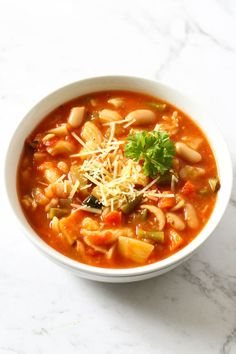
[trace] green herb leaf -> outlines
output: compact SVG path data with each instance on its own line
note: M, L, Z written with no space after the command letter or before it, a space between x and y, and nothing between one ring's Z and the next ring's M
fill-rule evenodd
M174 144L170 139L167 133L163 131L152 131L150 132L144 131L128 136L128 142L125 146L124 151L126 157L130 158L136 162L143 161L143 170L144 174L153 178L159 175L162 175L172 167L173 158L175 154L175 148Z

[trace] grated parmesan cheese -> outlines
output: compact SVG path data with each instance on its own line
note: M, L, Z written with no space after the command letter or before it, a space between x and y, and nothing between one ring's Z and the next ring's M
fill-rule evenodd
M79 180L77 180L73 186L69 196L69 199L71 199L75 196L74 195L76 192L80 184Z
M78 135L74 132L71 133L71 134L84 148L88 151L90 151L88 147Z

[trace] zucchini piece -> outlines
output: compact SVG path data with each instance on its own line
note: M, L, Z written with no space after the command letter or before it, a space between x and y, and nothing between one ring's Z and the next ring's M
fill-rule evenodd
M137 206L141 203L143 197L142 196L142 195L135 197L134 199L122 205L120 209L124 214L129 214L134 211Z
M217 193L220 188L220 182L218 178L217 177L215 178L210 178L208 181L209 184L212 191L212 192Z
M177 249L182 245L184 241L182 237L174 230L170 230L169 239L170 237L170 245L169 247L171 251L175 251Z
M50 208L49 211L49 217L51 221L54 217L61 218L68 215L70 212L71 211L67 209L57 208Z
M96 209L101 209L103 205L102 204L97 198L92 195L89 195L83 202L83 204L87 206L88 207L90 207Z

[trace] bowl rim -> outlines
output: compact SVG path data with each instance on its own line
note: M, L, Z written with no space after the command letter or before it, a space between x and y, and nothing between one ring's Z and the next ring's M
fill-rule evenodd
M229 201L232 189L233 175L232 164L227 146L223 137L215 122L210 119L210 113L207 123L213 130L219 140L224 157L224 168L226 168L228 173L228 182L224 187L224 198L220 214L215 222L211 225L212 213L207 223L196 237L192 241L179 251L164 259L150 264L129 268L105 268L88 265L72 259L55 250L39 237L37 233L33 230L23 213L20 216L16 208L15 201L20 207L19 199L13 200L10 189L12 188L8 182L8 177L11 170L17 172L17 166L11 166L8 162L12 153L14 139L19 133L19 128L23 126L38 107L49 101L58 94L78 85L88 82L96 82L104 80L112 80L125 81L130 80L138 83L142 82L150 86L154 85L159 86L175 95L179 98L185 100L191 104L195 105L199 108L204 108L203 111L207 109L203 105L199 105L196 101L183 94L176 89L159 81L135 76L117 75L110 75L106 76L96 76L76 81L63 86L51 92L39 101L24 115L11 137L6 154L4 170L5 174L5 184L9 202L17 220L21 228L29 240L41 251L52 260L65 267L85 275L96 276L102 276L108 278L125 278L130 277L134 278L146 274L153 274L172 267L182 262L200 247L213 232L219 223L224 213ZM186 112L190 117L203 131L208 139L208 134L198 121L195 120L190 113ZM200 238L207 226L209 226L205 236ZM217 158L214 153L218 169L218 174L220 171ZM97 92L91 89L91 92ZM21 139L25 140L26 136ZM35 124L31 130L35 127Z

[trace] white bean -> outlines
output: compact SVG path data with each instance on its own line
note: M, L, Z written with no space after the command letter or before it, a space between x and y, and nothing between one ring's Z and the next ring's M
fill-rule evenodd
M184 209L184 213L185 219L187 223L190 228L195 229L199 226L199 222L196 210L192 204L188 203L187 202Z
M113 110L105 109L104 109L99 112L99 118L102 122L106 123L107 122L111 122L115 121L122 120L122 119L121 115L117 112Z
M59 169L64 173L68 173L69 171L69 167L67 163L63 161L59 161L57 165L58 170Z
M145 204L141 205L141 208L146 209L147 209L154 214L157 220L158 224L158 228L160 231L164 228L166 220L164 212L159 208L155 206L151 205L143 205Z
M75 148L74 144L73 144L70 142L62 140L60 140L55 143L55 144L51 146L46 149L49 154L53 156L60 155L60 154L64 154L68 155L73 153Z
M123 105L124 101L122 98L116 97L117 98L112 98L108 100L108 103L111 104L117 108L121 107Z
M181 142L178 142L174 145L176 146L176 150L177 154L185 160L191 163L196 163L202 160L202 157L200 153L192 149L185 144Z
M85 107L83 106L79 107L73 107L70 112L70 114L68 118L68 123L74 128L76 128L80 126L83 120L85 112Z
M200 167L194 167L189 165L185 165L179 172L180 178L183 180L194 180L201 176L205 175L205 169L204 169Z
M51 129L47 132L50 133L46 135L43 139L43 140L47 140L50 139L49 135L51 134L59 136L64 136L68 134L68 130L67 129L66 124L63 124L59 126Z
M184 230L186 225L185 224L181 217L177 215L174 213L169 212L167 213L166 214L166 219L167 221L174 229L179 230Z
M169 210L174 211L175 211L179 210L184 207L185 203L185 200L183 199L179 199L181 200L177 201L177 203L174 207Z
M150 110L146 109L137 109L139 110L135 110L129 113L126 117L127 120L135 120L133 124L134 125L140 125L153 123L155 120L156 116L154 112Z

